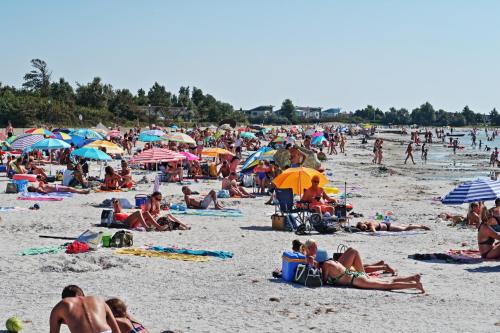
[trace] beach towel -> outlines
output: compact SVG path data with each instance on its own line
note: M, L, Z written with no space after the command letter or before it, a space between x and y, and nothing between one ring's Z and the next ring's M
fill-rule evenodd
M112 190L105 190L98 188L94 189L94 191L98 193L103 192L126 192L129 190L126 188L124 188Z
M211 260L207 257L183 254L162 252L158 251L154 251L146 249L136 248L123 248L114 251L114 253L125 255L131 255L145 257L156 257L164 259L188 261L205 262Z
M170 212L175 215L195 215L202 216L225 217L239 217L243 216L241 211L238 209L225 209L221 210L209 209L196 209L176 210L172 210L171 208Z
M19 255L24 256L28 256L46 254L55 254L59 253L64 252L66 251L66 247L72 243L66 243L58 246L38 247L29 248L22 251Z
M413 236L426 234L426 231L412 230L411 231L391 232L384 231L366 232L357 232L356 234L360 235L364 235L382 237L409 237Z
M27 208L19 207L0 207L0 212L7 212L20 211L24 211L28 210Z
M223 259L232 258L234 254L230 252L222 251L197 250L185 249L180 249L168 247L152 246L147 248L149 250L168 253L173 253L190 255L199 256L210 256L219 258Z
M60 201L64 199L64 198L68 198L73 196L73 193L61 192L57 192L45 194L33 192L24 192L26 193L21 193L17 200L21 200L42 201Z
M417 254L409 255L408 258L421 261L444 261L448 263L477 263L485 261L494 261L496 260L484 259L482 258L478 250L464 250L460 249L456 250L451 249L444 253L435 253Z

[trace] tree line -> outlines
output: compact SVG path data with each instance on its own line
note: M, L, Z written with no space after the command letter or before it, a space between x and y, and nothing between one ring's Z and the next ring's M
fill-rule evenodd
M31 59L32 70L24 75L24 81L20 89L0 84L0 123L4 124L11 121L14 126L23 127L41 124L49 124L69 126L86 125L94 125L99 122L124 124L153 123L165 125L169 122L193 121L214 123L226 118L231 118L242 121L246 120L242 113L234 111L232 105L218 100L210 94L204 94L202 90L195 87L181 87L177 94L170 92L162 85L156 82L147 91L141 88L134 94L128 89L114 89L112 85L104 83L98 76L88 83L77 83L75 88L63 78L52 82L52 74L46 62L40 59Z

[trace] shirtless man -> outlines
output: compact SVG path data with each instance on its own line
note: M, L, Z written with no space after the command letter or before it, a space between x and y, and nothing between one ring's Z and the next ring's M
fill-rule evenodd
M297 146L292 146L291 144L287 144L287 148L286 148L289 152L290 153L290 157L291 167L300 167L304 162L306 158L306 155L297 148Z
M120 333L120 330L111 310L107 304L100 298L92 296L85 296L83 292L78 286L71 285L64 288L62 294L62 300L53 309L50 316L50 333L60 333L61 324L66 324L72 333Z
M413 153L413 142L410 142L407 147L406 152L407 155L405 160L404 163L405 165L409 157L410 159L411 157L411 162L412 160L413 164L417 164L414 162Z
M192 191L188 186L183 186L182 191L184 195L184 199L186 204L188 208L197 209L207 209L213 201L216 211L224 208L217 200L217 196L215 191L213 190L210 191L207 196L205 196L203 200L197 200L191 197Z
M340 135L339 143L340 153L344 153L345 155L345 145L347 140L344 134L340 134Z
M336 204L336 200L334 198L330 198L323 189L319 185L320 180L318 176L314 175L311 180L312 185L304 193L301 199L301 201L309 203L309 208L321 214L328 212L330 215L334 215L335 210L332 204Z
M222 180L222 189L224 190L228 190L231 196L237 196L243 198L255 198L255 195L248 193L243 187L239 186L238 185L236 180L237 176L233 171L230 175Z

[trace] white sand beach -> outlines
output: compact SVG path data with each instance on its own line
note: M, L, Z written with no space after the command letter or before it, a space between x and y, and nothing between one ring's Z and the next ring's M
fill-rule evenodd
M88 294L107 298L115 296L122 298L129 306L129 312L153 332L321 332L500 332L499 280L500 262L484 262L469 264L418 261L408 258L409 254L443 252L452 249L477 249L476 230L450 226L436 217L441 212L466 214L466 207L444 206L431 198L446 195L459 181L489 174L487 153L467 148L453 158L450 148L437 165L432 159L432 152L444 148L439 144L431 145L430 161L424 166L416 153L416 165L403 165L406 136L378 133L377 137L384 137L384 169L371 163L373 140L362 146L359 138L348 139L346 155L330 156L325 165L332 185L342 188L345 180L355 212L364 214L365 218L390 210L400 224L420 223L432 229L415 235L380 237L342 232L330 235L297 236L293 233L272 231L270 216L276 208L263 204L267 197L252 199L221 199L226 206L242 209L243 217L179 216L182 220L190 224L193 230L166 232L134 232L134 246L157 245L196 249L233 251L234 258L223 260L214 258L206 262L197 262L149 258L115 254L113 249L103 248L91 253L71 255L63 253L20 257L20 251L30 247L60 245L64 240L38 238L43 235L76 237L87 229L108 231L94 226L100 222L101 209L91 206L111 197L126 197L133 203L135 194L150 194L153 184L138 185L136 191L120 193L94 193L74 196L57 202L39 202L42 209L1 212L0 233L0 322L14 315L26 321L24 332L48 332L50 310L60 299L63 286L76 283ZM403 275L421 274L426 294L420 294L416 290L388 292L332 287L309 289L275 279L270 275L274 269L281 266L281 255L296 237L300 239L314 238L321 248L334 252L339 244L356 247L367 263L383 259ZM0 181L0 206L29 208L35 201L16 201L17 195L3 193L8 178L1 176ZM182 200L181 185L162 183L161 190L167 200L176 203ZM203 194L212 189L220 190L220 181L209 180L190 186ZM352 219L352 225L364 218ZM144 174L134 174L135 181Z

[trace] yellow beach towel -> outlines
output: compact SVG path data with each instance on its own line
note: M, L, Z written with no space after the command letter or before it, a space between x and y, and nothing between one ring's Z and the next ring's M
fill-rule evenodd
M132 255L146 257L157 257L165 259L189 261L204 262L211 260L207 257L198 256L182 254L161 252L159 251L153 251L144 249L136 248L123 248L115 251L115 253L119 254Z

